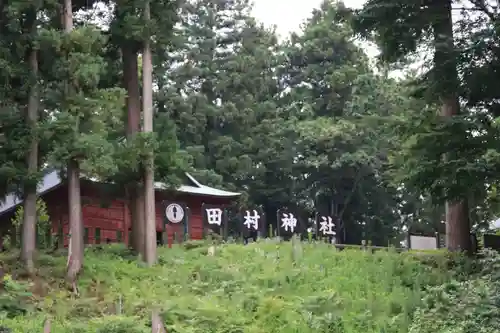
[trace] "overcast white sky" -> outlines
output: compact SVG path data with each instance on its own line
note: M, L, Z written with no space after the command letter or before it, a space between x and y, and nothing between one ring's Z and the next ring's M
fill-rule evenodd
M296 31L304 20L309 17L313 9L319 7L323 0L254 0L254 14L256 18L268 26L276 24L278 32L282 37L286 37L291 31ZM345 0L344 2L348 7L358 8L364 4L365 0Z
M309 17L314 9L320 6L323 0L253 0L254 5L253 14L258 20L269 26L276 25L278 34L283 38L286 38L290 32L297 31L302 23ZM365 51L368 56L373 60L379 52L376 46L364 43L359 44ZM367 0L344 0L345 5L352 8L361 8ZM403 77L404 71L399 70L391 71L391 76L398 77ZM417 62L409 66L410 69L417 69L421 67L421 62Z

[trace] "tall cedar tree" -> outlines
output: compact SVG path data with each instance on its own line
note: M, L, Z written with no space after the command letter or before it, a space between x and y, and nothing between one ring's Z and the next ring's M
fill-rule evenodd
M76 282L77 276L83 265L83 254L84 250L83 235L83 227L80 182L80 165L78 160L74 157L70 157L67 166L68 190L69 226L70 236L68 253L67 278L72 284L75 292L77 291L76 286ZM73 29L73 13L71 0L63 0L63 15L62 19L64 32L70 34ZM66 82L66 94L69 95L72 89L70 82ZM78 119L76 125L78 127Z
M459 114L460 108L458 98L459 89L457 69L457 61L454 41L451 0L439 1L403 1L369 0L357 14L355 21L358 30L367 36L374 31L382 47L382 56L385 60L394 62L415 51L425 39L426 34L430 31L433 54L433 72L428 85L436 88L434 92L441 104L440 115L445 118L451 118ZM471 247L470 236L469 213L467 205L467 193L451 193L446 203L446 221L447 247L451 250L462 250L469 251ZM448 152L441 158L448 159L453 159L454 152Z
M37 190L38 158L39 160L37 129L39 103L38 90L38 52L34 41L37 33L37 22L38 8L33 3L27 11L26 18L27 24L26 28L31 38L31 44L27 50L26 55L26 62L29 66L31 72L31 76L26 115L26 121L29 131L31 139L27 156L27 170L30 181L25 182L23 193L24 195L22 251L22 258L28 271L32 272L34 268L33 257L36 247L37 198Z
M171 178L165 175L176 168L177 162L176 156L165 156L171 154L176 155L176 139L171 136L172 130L161 131L169 135L159 144L155 139L153 133L153 114L152 67L153 55L148 56L152 50L162 50L166 49L171 40L172 28L177 16L177 1L165 0L149 2L150 14L148 18L145 4L130 0L116 0L114 10L114 15L111 25L111 41L121 49L123 70L123 84L127 91L127 144L129 152L134 152L133 156L123 159L131 162L121 166L120 178L127 184L127 193L132 219L132 230L131 247L145 260L150 264L155 261L155 251L156 241L154 209L154 177L156 170L154 163L160 145L162 149L159 155L160 161L161 179ZM141 102L138 57L142 51L142 65L144 122L143 131L148 133L141 133ZM145 199L151 204L146 206Z
M145 238L144 261L151 266L156 262L156 222L155 201L154 178L154 160L152 148L148 153L146 162L144 168L144 206L145 210L144 214L145 226L144 230ZM143 73L143 102L144 122L143 131L149 135L153 134L153 82L152 72L153 66L152 62L151 37L147 35L144 41L143 53L142 57L143 63L142 67ZM145 0L144 17L146 24L151 24L151 15L150 0Z
M52 52L52 61L43 63L45 73L52 76L47 77L47 84L50 89L46 95L45 102L51 113L48 132L52 134L49 161L52 166L66 172L68 183L68 207L70 238L67 278L76 290L76 278L83 265L84 237L80 183L80 176L103 177L113 173L116 167L113 157L114 145L109 140L109 130L117 125L115 120L122 111L124 93L118 88L98 89L101 78L105 73L105 63L101 54L106 43L106 38L99 29L89 24L83 24L73 29L73 10L72 5L78 7L79 3L73 3L69 0L65 0L55 10L62 9L63 31L52 28L44 33L44 52Z
M36 187L40 174L38 166L40 157L38 143L38 115L39 111L38 88L38 47L37 43L39 23L37 19L38 11L42 4L40 1L32 2L13 1L0 3L1 47L5 48L2 52L2 74L1 109L2 136L1 152L4 162L0 170L0 175L3 193L14 191L24 197L22 229L21 258L28 271L32 272L34 267L33 258L36 247ZM11 240L15 243L19 240L19 234L16 226Z
M138 61L138 57L141 46L141 42L133 28L133 23L138 21L134 3L129 1L117 1L115 6L114 17L111 27L111 32L113 36L113 41L119 45L121 51L122 57L123 86L127 93L126 103L127 113L127 125L126 129L127 145L132 146L137 139L138 134L141 130L141 102L140 81ZM144 241L145 237L144 227L145 221L144 191L141 191L141 187L140 172L130 172L135 175L129 179L126 187L131 216L131 230L132 236L130 240L130 247L144 258L145 245ZM138 163L134 171L142 170L142 164Z

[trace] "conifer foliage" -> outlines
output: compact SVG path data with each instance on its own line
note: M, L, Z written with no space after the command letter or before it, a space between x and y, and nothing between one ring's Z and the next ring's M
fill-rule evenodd
M375 245L400 244L405 229L417 229L435 233L446 220L448 247L453 250L470 250L469 231L486 229L487 223L498 214L499 133L497 124L499 95L494 83L500 45L496 30L499 13L486 2L472 1L468 8L452 1L438 2L369 0L359 12L348 9L343 3L326 1L312 13L297 32L280 39L275 31L254 19L249 1L167 0L71 0L0 1L0 194L15 192L24 198L21 258L29 271L34 272L36 255L36 186L46 171L56 169L69 181L68 204L71 235L68 277L75 290L77 276L83 264L83 228L79 181L81 175L121 184L131 213L132 228L131 247L149 266L156 263L153 188L154 180L177 186L182 172L189 171L204 184L244 193L235 206L261 206L269 223L276 224L276 210L286 207L307 216L317 209L339 216L341 242L358 244L365 239ZM393 78L390 74L395 65L407 66L415 56L430 57L421 75L406 71L403 78ZM379 44L380 58L376 62L367 55L359 39ZM460 19L452 20L453 12L461 12Z

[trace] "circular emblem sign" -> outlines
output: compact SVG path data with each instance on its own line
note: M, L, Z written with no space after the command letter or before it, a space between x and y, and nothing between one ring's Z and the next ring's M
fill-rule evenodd
M179 204L174 203L167 205L165 212L166 218L172 223L178 223L182 221L185 215L184 210Z

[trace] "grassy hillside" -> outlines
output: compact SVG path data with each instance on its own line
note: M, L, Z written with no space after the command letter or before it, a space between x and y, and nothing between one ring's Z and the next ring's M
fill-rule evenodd
M53 319L53 332L86 332L119 333L146 332L151 307L160 308L169 333L240 333L327 333L406 333L413 313L421 299L423 287L442 283L447 277L446 271L427 266L410 254L399 254L380 251L375 254L352 250L337 252L327 245L276 243L269 242L247 245L227 245L218 247L215 256L208 256L206 246L187 250L181 247L159 250L160 264L153 268L139 267L134 258L127 257L126 250L118 246L86 250L84 272L80 279L81 295L77 299L62 287L66 257L44 255L39 258L40 277L26 286L33 294L23 298L29 306L27 314L9 318L0 318L0 326L10 327L15 332L41 332L43 320L48 316ZM10 293L3 296L0 305L10 302L9 309L22 297L23 283L14 281L7 275L5 284ZM16 272L12 265L13 257L0 258L15 278Z

